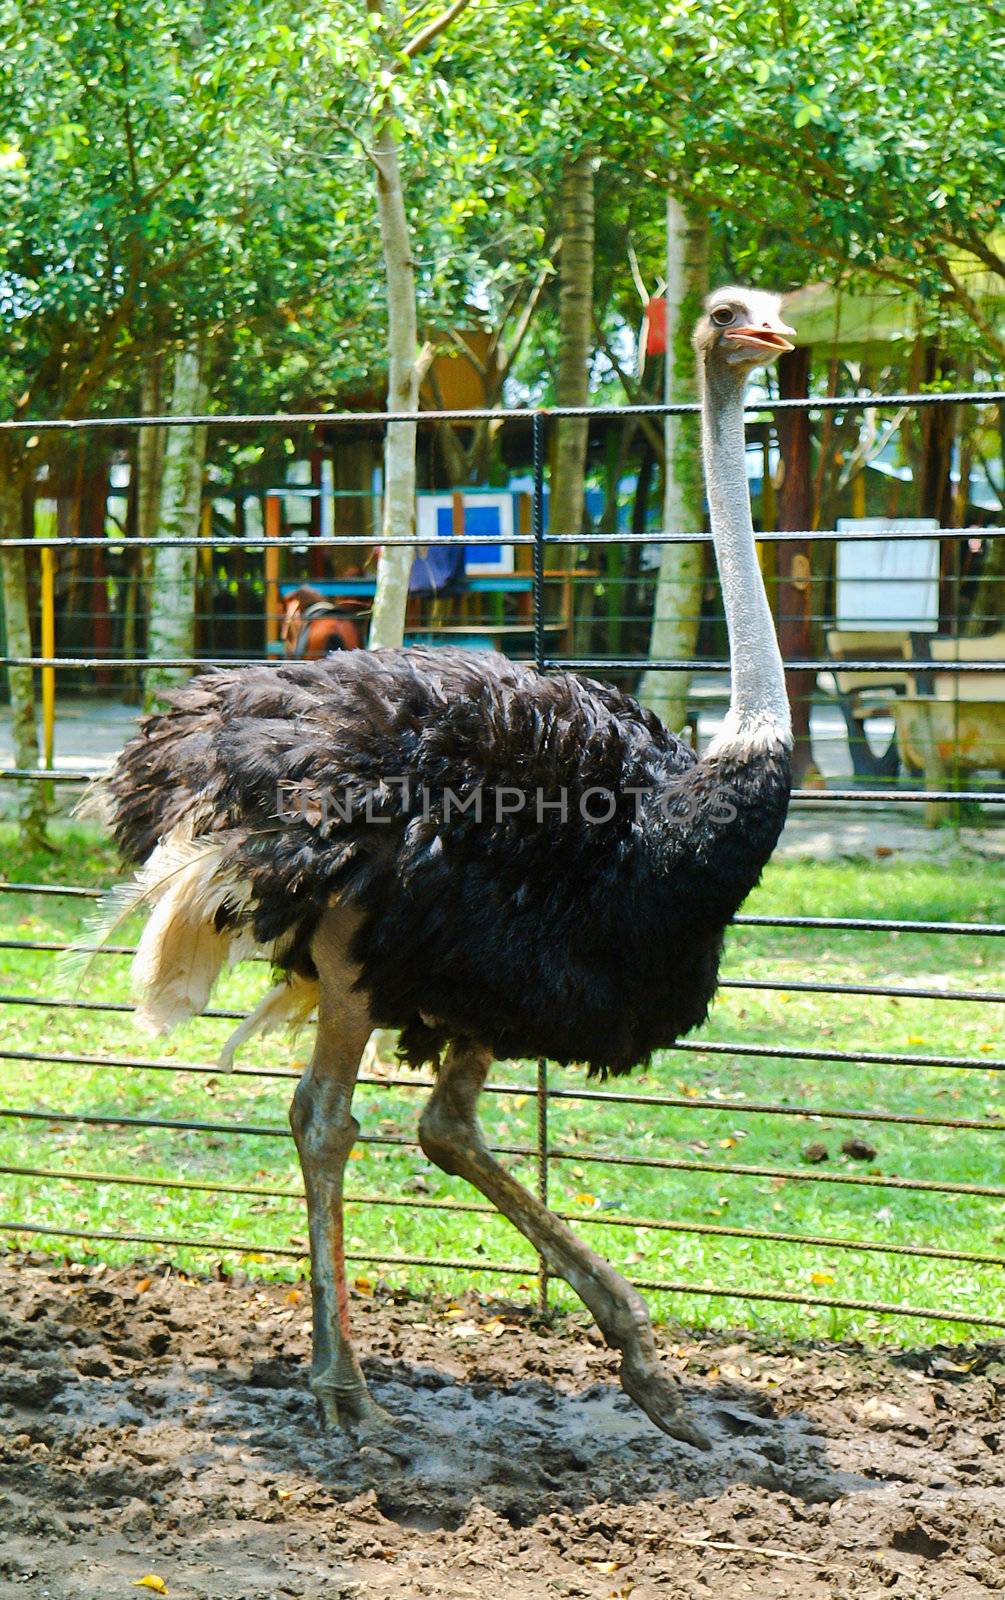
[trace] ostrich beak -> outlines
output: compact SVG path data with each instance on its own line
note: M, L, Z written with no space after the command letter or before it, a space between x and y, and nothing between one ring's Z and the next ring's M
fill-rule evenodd
M786 324L779 322L773 325L764 324L760 327L748 326L727 329L723 335L724 341L729 341L732 345L776 356L791 350L795 347L786 336L790 335L795 336L795 330Z

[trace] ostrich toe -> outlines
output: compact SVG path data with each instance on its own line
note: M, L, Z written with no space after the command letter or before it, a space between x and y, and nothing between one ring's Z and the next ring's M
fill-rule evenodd
M657 1362L626 1352L623 1358L620 1373L620 1381L625 1392L646 1414L655 1425L668 1435L701 1450L711 1450L711 1440L698 1426L687 1418L676 1387Z
M375 1401L366 1389L338 1390L328 1385L312 1385L317 1403L322 1426L325 1431L340 1431L352 1439L357 1445L378 1443L383 1436L393 1437L398 1428L398 1419Z

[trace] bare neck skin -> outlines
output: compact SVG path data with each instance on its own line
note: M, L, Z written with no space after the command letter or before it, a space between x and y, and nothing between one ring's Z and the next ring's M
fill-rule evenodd
M772 618L756 554L745 460L745 429L743 403L747 376L742 366L729 366L713 352L702 360L702 448L712 533L728 629L731 667L731 700L724 724L707 751L709 755L790 749L792 742L791 718L782 663Z

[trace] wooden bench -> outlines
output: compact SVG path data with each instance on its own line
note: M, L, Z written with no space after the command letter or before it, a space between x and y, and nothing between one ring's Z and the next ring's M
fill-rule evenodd
M835 658L834 683L848 728L854 771L861 776L894 778L901 764L910 771L922 773L927 789L949 788L959 773L990 768L1005 771L1005 630L984 638L943 637L899 631L867 632L832 630L827 635L828 652ZM894 721L894 736L886 750L876 756L866 738L865 723L875 715L889 715ZM899 658L906 663L882 673L855 672L854 660ZM952 672L953 661L1002 661L1002 670L972 673ZM925 807L925 820L933 824L945 814L945 805L934 802Z
M983 638L932 638L926 641L928 660L918 663L920 640L915 636L908 695L889 704L896 723L898 748L905 762L922 770L926 788L936 790L952 787L960 773L990 768L1005 774L1005 630ZM953 661L1002 661L1001 671L959 673L952 670ZM928 802L925 808L925 822L932 826L946 815L946 803Z
M911 653L910 634L899 630L869 631L834 629L826 634L828 654L836 660L833 675L836 696L846 724L854 775L887 781L897 776L901 760L896 735L890 738L885 749L876 754L868 740L866 725L873 717L890 715L895 699L910 693L910 674L894 666L884 673L855 671L855 661L909 658Z

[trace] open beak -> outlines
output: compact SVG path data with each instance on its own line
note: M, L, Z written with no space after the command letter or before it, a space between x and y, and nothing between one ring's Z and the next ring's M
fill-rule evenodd
M723 338L733 344L758 351L771 353L777 355L791 350L795 347L785 335L795 336L795 330L787 325L779 323L772 327L761 327L747 326L727 329L723 334Z

